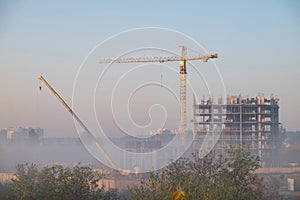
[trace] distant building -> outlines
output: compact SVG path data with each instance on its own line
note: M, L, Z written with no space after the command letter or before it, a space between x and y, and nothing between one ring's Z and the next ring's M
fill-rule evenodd
M7 132L6 137L8 139L14 139L15 134L16 130L15 128L11 127L9 128L7 128Z
M16 178L15 174L11 173L0 173L0 183L5 184L6 184L11 182L11 180Z
M152 130L148 133L151 135L155 135L166 134L172 134L174 133L170 130L165 128L160 128L156 130Z
M288 190L292 192L299 191L300 191L300 176L298 175L299 176L288 177L287 180L288 186Z
M0 132L0 137L5 139L8 140L34 140L41 139L43 136L44 132L42 128L22 127L14 128L16 127L8 127L10 128L2 129Z
M0 132L0 141L2 141L6 139L7 131L5 129L1 129Z
M264 161L270 161L272 158L271 154L278 150L282 142L282 139L279 126L279 99L272 97L268 99L260 95L256 97L246 98L239 96L228 97L225 104L220 98L216 103L213 99L204 100L199 104L194 103L194 131L197 135L198 145L201 145L204 136L213 132L219 132L220 136L214 148L216 150L221 150L229 146L238 146L241 144L249 145L252 153L259 156Z
M97 184L99 189L103 187L104 187L104 190L107 191L111 189L126 190L129 188L127 187L139 186L140 184L140 180L139 180L135 177L121 177L117 178L116 177L112 178L105 178L98 180Z

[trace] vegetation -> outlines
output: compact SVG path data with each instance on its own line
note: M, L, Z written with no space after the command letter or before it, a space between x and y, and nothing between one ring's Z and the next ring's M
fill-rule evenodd
M206 200L213 199L274 199L278 198L278 189L275 185L266 187L262 178L259 177L253 172L260 167L258 157L251 156L249 148L242 149L244 148L235 149L231 148L227 150L226 156L218 155L218 156L212 153L201 159L195 154L193 160L182 158L174 162L165 169L161 171L151 173L148 179L141 181L141 185L129 189L133 199L137 200L141 199L145 200L168 199L187 199L191 200L196 199L202 199Z
M126 199L143 200L163 200L171 199L182 200L187 199L191 200L230 199L258 199L262 200L267 199L275 199L279 197L277 185L266 185L263 179L259 177L255 174L255 170L260 167L258 157L251 155L249 148L241 148L237 149L229 148L223 156L212 153L201 159L195 154L192 160L186 158L182 158L172 163L167 167L159 171L150 173L149 177L141 181L139 186L132 187L122 193L115 190L104 191L104 188L98 188L97 182L101 177L89 167L78 164L72 168L59 165L55 165L38 170L37 166L33 164L29 165L28 164L18 165L17 170L16 177L10 184L0 186L0 199L11 199L32 200L39 199L43 200L62 199L86 199L90 200L97 199L109 200L114 199L120 199L119 195Z
M52 200L59 199L63 200L74 199L90 199L88 200L99 199L107 200L114 199L118 199L117 191L113 190L108 191L104 191L104 188L98 188L97 182L100 178L98 174L93 171L90 167L78 165L72 168L59 165L54 165L51 167L45 167L39 171L36 165L21 164L23 165L18 165L17 169L16 178L8 186L4 199L13 200L17 199L24 200L32 200L39 199Z

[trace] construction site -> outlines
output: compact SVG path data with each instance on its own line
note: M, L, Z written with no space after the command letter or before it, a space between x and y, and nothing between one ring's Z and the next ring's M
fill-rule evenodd
M276 165L276 151L280 148L282 141L279 119L279 99L272 96L268 98L263 95L259 95L255 97L243 97L240 95L236 96L227 97L226 100L219 98L215 99L211 97L201 99L200 103L196 102L195 97L193 104L193 132L195 136L191 150L194 152L200 149L204 146L210 146L209 152L212 148L216 151L223 151L230 146L234 147L238 147L242 145L249 147L253 155L260 156L262 167L270 167ZM219 57L216 53L203 56L193 57L186 57L186 46L180 46L181 50L181 56L153 57L133 57L113 59L100 59L99 64L115 63L122 64L146 62L158 62L158 63L179 61L179 66L180 82L179 86L180 96L180 126L178 132L180 134L181 146L188 145L186 141L187 133L187 112L186 108L187 100L187 78L186 61L197 60L207 61ZM40 79L51 91L76 120L83 129L88 135L93 136L90 131L73 111L41 75ZM135 140L128 139L125 149L132 149L132 147L139 152L148 152L149 149L153 151L153 145L157 148L162 145L145 141L145 145L137 144ZM96 138L93 138L97 149L103 154L109 166L117 168L115 164L105 152ZM174 145L172 152L178 150L178 145ZM135 162L129 166L125 165L129 168L134 168ZM204 140L208 136L213 136L208 140Z
M253 155L258 155L265 167L269 167L275 163L276 163L275 153L280 147L282 141L279 118L279 99L272 96L269 99L262 95L261 95L252 98L239 96L235 96L227 97L225 105L220 97L217 101L212 98L205 99L204 96L200 104L197 104L194 99L193 113L194 111L194 133L196 133L196 140L194 145L194 149L199 149L203 142L205 136L214 132L220 132L214 150L221 151L230 146L237 147L240 145L244 145L249 146Z

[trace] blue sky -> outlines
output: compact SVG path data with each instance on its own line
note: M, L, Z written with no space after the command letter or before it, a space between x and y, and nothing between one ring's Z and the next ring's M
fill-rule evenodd
M299 120L300 106L299 82L300 46L300 5L298 1L286 0L288 1L119 1L50 1L46 2L38 1L0 1L0 67L1 71L0 84L0 110L1 114L0 127L21 126L37 126L45 128L46 136L76 136L73 122L71 117L49 92L39 93L37 77L43 74L70 104L71 103L73 82L78 68L91 49L110 36L129 29L152 26L172 29L185 33L200 43L210 52L218 52L220 56L216 61L223 77L227 94L257 95L259 93L267 95L274 94L280 98L280 120L288 130L300 130Z

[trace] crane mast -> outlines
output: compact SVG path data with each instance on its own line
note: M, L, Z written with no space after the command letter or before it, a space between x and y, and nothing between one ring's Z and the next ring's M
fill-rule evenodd
M180 63L180 128L179 132L181 135L181 142L184 143L185 143L186 122L186 78L187 74L186 69L186 62L185 58L186 54L186 49L184 46L180 46L182 49L182 53Z
M54 89L44 78L45 77L41 76L38 79L43 83L44 83L47 88L51 91L60 102L75 119L85 131L87 133L94 138L96 147L97 147L100 152L102 153L109 164L110 166L116 168L116 166L109 157L104 150L96 140L92 134L89 130L84 124L70 107L63 99Z
M179 131L181 135L181 140L183 144L185 140L186 125L187 127L186 118L186 82L187 76L186 65L186 61L197 60L203 60L201 61L206 62L210 59L219 57L217 53L216 53L203 56L193 57L186 57L186 47L184 46L180 46L181 50L181 57L177 56L165 56L143 57L132 57L124 58L112 59L110 58L102 59L98 62L101 64L106 63L128 63L149 62L161 62L159 63L167 62L178 61L180 62L179 67L180 65L180 129Z

